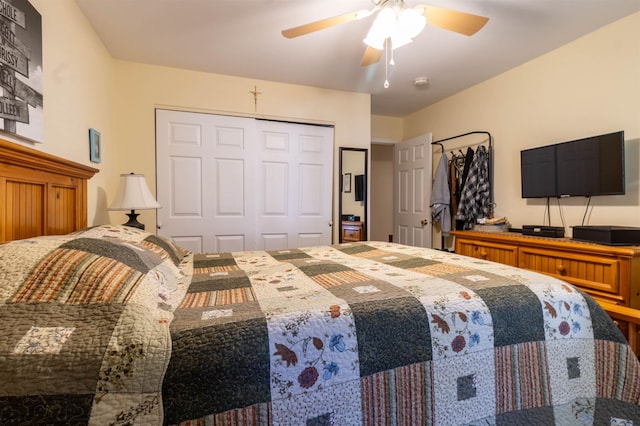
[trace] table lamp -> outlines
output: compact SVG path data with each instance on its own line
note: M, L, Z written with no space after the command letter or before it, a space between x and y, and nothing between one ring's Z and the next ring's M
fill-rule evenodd
M151 209L156 209L161 207L154 197L151 193L145 179L144 175L131 173L129 174L121 174L118 191L115 199L107 210L132 210L127 215L130 220L122 225L134 227L144 230L146 226L137 220L138 213L135 213L135 210Z

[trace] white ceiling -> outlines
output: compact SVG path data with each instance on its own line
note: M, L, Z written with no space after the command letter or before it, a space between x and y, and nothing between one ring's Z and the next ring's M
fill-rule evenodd
M366 45L362 42L374 17L344 24L292 39L283 38L281 30L325 18L372 7L371 0L75 0L115 59L259 79L372 94L372 114L404 116L530 60L594 30L640 10L640 0L434 0L427 3L488 17L488 24L472 37L429 26L410 44L396 50L394 54L395 65L388 68L389 89L384 89L385 61L366 67L359 65ZM415 88L413 79L423 76L429 79L427 87ZM426 3L420 0L405 0L408 7Z

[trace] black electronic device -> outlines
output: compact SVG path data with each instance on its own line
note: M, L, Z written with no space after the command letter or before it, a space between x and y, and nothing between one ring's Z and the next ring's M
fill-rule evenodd
M636 227L616 226L574 226L572 239L577 240L598 243L609 245L640 245L640 228Z
M522 232L523 235L535 236L555 238L560 238L564 237L564 228L562 227L549 226L529 225L523 225Z
M607 195L621 195L625 193L624 131L618 131L613 133L605 134L521 151L521 190L522 198L536 198Z

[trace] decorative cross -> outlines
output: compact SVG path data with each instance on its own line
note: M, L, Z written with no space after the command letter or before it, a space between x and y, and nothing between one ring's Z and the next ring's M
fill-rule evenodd
M249 91L249 93L253 94L254 100L254 109L256 113L257 111L257 107L258 95L262 94L264 92L258 92L257 90L257 86L254 86L254 90L253 91Z

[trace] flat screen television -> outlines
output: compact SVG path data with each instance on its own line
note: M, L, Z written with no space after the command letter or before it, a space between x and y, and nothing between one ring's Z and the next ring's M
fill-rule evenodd
M624 131L610 133L521 151L521 182L522 198L537 198L582 196L615 195L625 194L624 139Z

